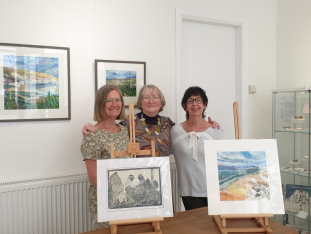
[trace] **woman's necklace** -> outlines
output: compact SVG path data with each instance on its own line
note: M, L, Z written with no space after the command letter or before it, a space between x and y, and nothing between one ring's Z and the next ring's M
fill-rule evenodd
M145 119L143 115L143 113L141 113L141 119L140 119L146 132L149 133L147 134L152 136L156 135L159 135L161 123L161 121L160 117L157 118L158 122L157 128L155 132L153 133L150 131L145 121Z

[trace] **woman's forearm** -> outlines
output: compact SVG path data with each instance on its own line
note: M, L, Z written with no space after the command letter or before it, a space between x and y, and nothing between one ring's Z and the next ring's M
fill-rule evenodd
M93 184L96 189L97 187L97 160L94 160L86 159L85 162L87 170L89 181Z

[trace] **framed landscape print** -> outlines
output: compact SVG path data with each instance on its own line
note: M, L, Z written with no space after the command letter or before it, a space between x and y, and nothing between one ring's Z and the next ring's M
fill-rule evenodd
M16 44L0 43L0 122L23 121L61 120L68 120L71 118L70 113L70 53L69 48L63 47L58 47Z
M125 106L128 106L129 102L136 104L140 89L145 85L146 81L146 62L123 61L103 60L95 60L95 93L99 89L106 84L112 84L118 86L120 89L124 98Z
M258 139L254 140L208 140L204 141L206 170L206 177L208 196L208 206L210 215L228 214L254 214L263 213L284 214L284 207L279 165L277 147L275 139Z
M97 160L97 204L98 222L102 222L114 220L120 220L140 218L161 217L173 217L170 172L170 165L168 157L150 157L148 158L137 158L121 159Z

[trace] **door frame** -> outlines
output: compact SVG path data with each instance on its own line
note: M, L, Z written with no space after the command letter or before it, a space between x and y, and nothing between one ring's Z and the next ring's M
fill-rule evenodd
M241 133L242 138L246 139L248 135L247 129L248 123L248 95L247 90L248 84L247 73L248 75L247 54L247 19L241 18L199 11L176 8L176 20L175 24L176 28L176 63L175 67L176 69L175 73L176 75L175 79L176 97L176 107L175 111L177 123L181 123L181 115L180 117L177 111L180 102L177 98L182 96L184 90L181 90L181 71L182 29L182 22L185 21L195 23L216 25L236 28L235 29L236 35L236 55L235 62L236 60L235 69L235 93L236 99L231 102L237 101L239 104L239 109Z

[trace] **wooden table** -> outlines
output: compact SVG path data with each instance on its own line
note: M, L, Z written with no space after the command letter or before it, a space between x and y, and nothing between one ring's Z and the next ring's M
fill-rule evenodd
M163 234L205 234L218 234L220 233L213 219L213 216L209 216L207 207L183 212L174 213L174 217L169 218L165 218L163 222L160 222L160 226ZM137 225L118 226L118 234L125 234L147 232L152 232L153 230L150 224L141 224ZM269 225L273 232L273 234L298 234L298 231L275 222L269 220ZM255 221L251 220L227 220L227 227L257 227ZM110 228L106 228L98 230L83 233L86 234L110 234ZM251 233L254 234L260 234L258 233ZM244 232L239 234L245 234Z

